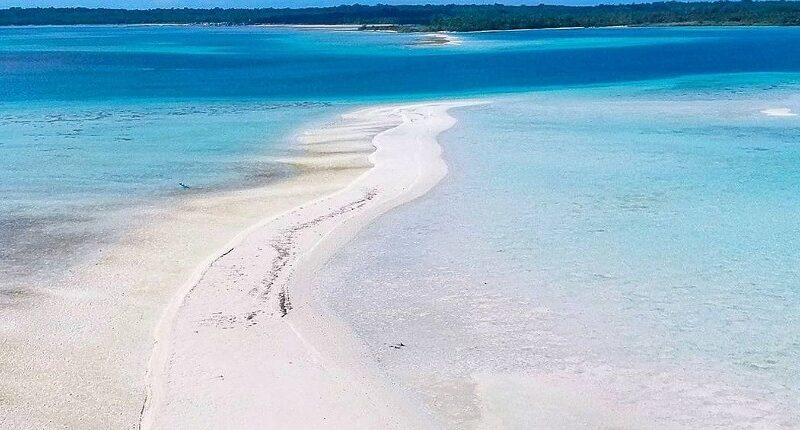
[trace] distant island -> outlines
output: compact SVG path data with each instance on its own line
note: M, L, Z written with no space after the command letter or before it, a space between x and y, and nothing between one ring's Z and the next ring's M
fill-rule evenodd
M736 2L662 2L641 4L582 6L558 6L548 5L526 6L484 5L411 5L401 6L379 5L374 6L354 5L315 8L205 9L157 9L139 10L84 8L12 8L0 10L0 26L57 25L203 24L208 25L353 25L363 30L391 29L399 31L463 31L533 29L567 27L650 26L657 25L800 25L800 2L788 1L746 1Z

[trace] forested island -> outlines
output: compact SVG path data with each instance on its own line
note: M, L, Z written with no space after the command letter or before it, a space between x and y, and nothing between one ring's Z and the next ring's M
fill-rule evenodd
M707 2L662 2L643 4L579 6L536 5L532 6L478 5L416 5L396 6L384 5L368 6L355 4L333 7L303 8L220 9L157 9L139 10L88 8L12 8L0 10L0 26L44 25L165 24L246 25L285 24L328 25L341 24L358 25L364 30L389 27L401 31L463 31L529 29L564 27L646 26L651 25L800 25L800 2L788 1L771 1L755 2L747 0L736 2L727 1Z

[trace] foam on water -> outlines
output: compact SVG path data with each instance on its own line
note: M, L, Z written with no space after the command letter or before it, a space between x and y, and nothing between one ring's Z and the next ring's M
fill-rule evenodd
M760 111L764 114L768 116L785 117L790 117L797 116L797 114L793 112L790 108L770 108L772 109L767 109Z

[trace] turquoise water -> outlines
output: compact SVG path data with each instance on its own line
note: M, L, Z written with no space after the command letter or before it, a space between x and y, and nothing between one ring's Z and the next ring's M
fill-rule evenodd
M130 217L129 211L161 199L195 195L199 193L257 186L293 175L291 167L270 160L289 151L287 136L305 122L329 115L333 107L326 103L229 102L198 100L194 102L144 101L131 102L111 99L107 101L12 103L0 108L0 218L0 273L15 276L41 271L63 270L89 249L96 249L98 243L110 243Z
M414 47L418 35L241 28L157 27L0 28L0 274L15 276L64 269L85 249L109 242L134 210L164 199L257 186L296 174L292 167L273 160L292 151L291 138L296 130L364 103L484 96L496 103L457 112L460 124L444 138L451 175L427 197L386 216L339 256L323 275L331 303L377 351L399 336L417 349L415 359L441 371L437 378L465 380L483 372L511 374L526 371L596 394L597 402L629 407L659 428L797 428L800 392L800 323L795 312L800 304L800 174L799 117L767 117L762 110L782 108L800 112L800 28L677 28L560 30L463 34L459 46ZM381 357L388 373L426 377L407 357ZM348 308L368 297L381 311Z
M201 98L346 100L381 97L404 98L469 92L481 94L506 88L533 88L547 85L586 84L660 78L690 74L778 71L797 71L800 51L800 32L791 28L692 29L678 28L557 30L463 34L464 44L437 48L409 46L419 36L404 34L337 32L308 32L259 28L141 27L94 27L64 28L0 28L0 101L115 99Z
M800 266L800 117L766 117L761 111L775 106L800 110L800 84L794 76L747 76L748 85L733 85L729 76L650 81L597 89L561 90L495 98L494 105L458 111L459 125L442 139L451 174L428 195L385 216L338 256L317 279L321 296L363 336L394 380L410 381L410 391L429 390L433 380L444 386L481 384L480 374L513 375L514 383L483 394L485 404L508 395L525 407L503 415L508 428L782 428L800 427ZM546 398L558 398L561 389L582 394L544 414L541 399L514 385L527 379L550 381L534 389ZM564 417L584 414L598 403L609 417L592 416L567 425ZM406 353L390 353L385 344L401 342L409 346ZM459 416L454 428L470 427Z

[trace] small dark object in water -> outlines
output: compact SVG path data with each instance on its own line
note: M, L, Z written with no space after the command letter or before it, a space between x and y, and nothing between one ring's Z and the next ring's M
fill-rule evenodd
M179 182L179 185L184 189L190 189L191 187L181 182Z

